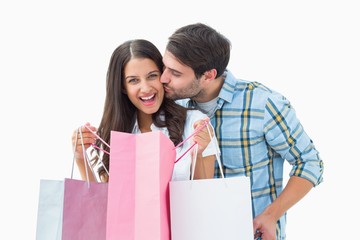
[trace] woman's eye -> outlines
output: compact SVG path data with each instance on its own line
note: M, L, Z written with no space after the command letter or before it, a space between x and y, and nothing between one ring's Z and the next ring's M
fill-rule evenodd
M128 82L128 83L132 83L133 84L137 82L137 79L135 78L131 78L133 79L129 79Z
M151 74L147 77L150 79L156 79L160 76L157 74Z

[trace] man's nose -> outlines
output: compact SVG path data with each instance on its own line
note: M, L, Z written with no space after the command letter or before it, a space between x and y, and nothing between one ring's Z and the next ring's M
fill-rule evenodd
M165 69L162 74L160 80L161 83L169 83L170 79L168 76L169 75L167 70Z

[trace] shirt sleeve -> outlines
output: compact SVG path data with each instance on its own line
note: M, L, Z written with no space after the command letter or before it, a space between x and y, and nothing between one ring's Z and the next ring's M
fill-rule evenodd
M278 93L274 93L268 98L265 109L264 130L266 140L270 147L274 149L276 153L280 154L282 158L287 160L292 165L292 169L289 176L296 176L304 178L310 181L315 186L322 182L323 168L323 163L312 141L305 131L297 116L295 111L288 100Z

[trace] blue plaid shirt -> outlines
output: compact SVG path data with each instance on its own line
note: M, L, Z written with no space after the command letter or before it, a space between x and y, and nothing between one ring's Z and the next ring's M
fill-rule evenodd
M283 96L259 83L236 79L228 70L225 81L220 92L215 113L211 118L211 122L214 127L221 151L221 159L225 176L228 177L245 175L250 177L251 181L253 212L254 217L263 212L266 207L276 199L283 189L283 165L285 159L292 167L289 176L296 176L307 179L315 186L322 182L323 164L318 152L296 116L295 111L288 100ZM285 239L286 214L285 213L277 223L277 239ZM189 107L195 107L196 103L188 99L185 104ZM220 177L220 171L216 165L216 177Z

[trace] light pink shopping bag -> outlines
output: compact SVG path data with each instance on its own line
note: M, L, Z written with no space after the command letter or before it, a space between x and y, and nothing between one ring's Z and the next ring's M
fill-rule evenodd
M106 240L147 240L151 239L156 240L169 240L171 235L170 230L169 185L172 175L176 154L174 146L171 140L161 132L152 132L140 134L132 134L112 131L110 139L110 160L108 190Z

